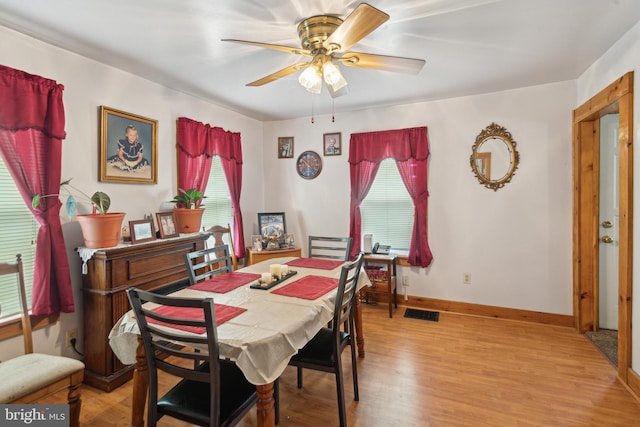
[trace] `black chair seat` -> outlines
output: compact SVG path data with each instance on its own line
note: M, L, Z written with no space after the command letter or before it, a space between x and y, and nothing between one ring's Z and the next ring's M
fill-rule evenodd
M210 419L205 415L210 413L209 384L190 380L182 380L160 399L157 404L159 413L200 425L208 425ZM221 384L220 395L220 425L225 426L229 420L234 420L255 403L256 386L247 381L244 375L235 363L220 361L220 380ZM203 363L197 369L198 371L209 372L209 363Z
M336 364L336 355L333 348L333 341L334 339L333 330L328 328L322 328L296 355L292 356L290 364L303 365L309 364L312 365L322 365L332 369ZM349 343L350 338L350 334L340 330L340 349L343 349L345 345Z

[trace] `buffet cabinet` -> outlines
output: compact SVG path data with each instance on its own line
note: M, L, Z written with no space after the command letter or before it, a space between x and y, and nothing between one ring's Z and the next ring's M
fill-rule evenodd
M84 343L85 383L102 390L109 392L126 382L133 376L133 365L123 365L110 349L108 336L113 326L130 308L126 292L129 287L135 287L145 290L168 291L188 285L188 274L184 261L184 254L202 249L209 233L199 233L177 238L97 250L86 263L82 280Z

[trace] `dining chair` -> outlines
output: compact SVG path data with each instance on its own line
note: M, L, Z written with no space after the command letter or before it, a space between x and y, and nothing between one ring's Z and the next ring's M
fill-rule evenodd
M214 240L214 246L221 246L225 244L223 239L226 234L227 237L232 266L234 271L238 269L238 262L235 253L233 239L232 235L232 231L229 224L225 227L220 225L216 225L206 230L208 232L212 233Z
M351 352L352 373L354 390L354 400L359 401L355 344L354 339L354 326L353 307L356 296L357 283L363 260L363 255L361 252L356 259L342 267L334 308L333 318L330 327L323 328L302 348L290 359L289 364L297 367L298 380L297 387L302 389L303 383L303 368L335 373L340 424L341 427L346 426L346 410L344 398L344 386L341 355L346 346L349 345Z
M157 421L165 415L190 423L203 426L232 426L238 423L257 402L256 386L247 381L241 370L233 362L219 359L218 341L213 298L181 298L161 295L129 287L127 294L139 327L146 355L149 381L147 426L156 426ZM158 378L159 370L181 380L163 395L159 397ZM188 349L197 346L207 350L195 352ZM144 306L146 302L154 303L154 307Z
M229 247L226 245L223 245L191 252L185 254L184 259L188 272L190 284L192 285L198 282L223 273L228 273L232 271L232 262L229 253Z
M309 236L308 243L308 258L327 258L348 261L352 243L352 237L333 237L313 236Z
M0 403L7 404L27 404L36 403L45 398L67 389L67 402L59 402L69 404L69 426L78 426L81 407L81 387L84 375L84 362L71 358L33 352L32 327L27 302L22 259L19 253L16 258L16 263L0 263L0 276L7 276L14 275L18 284L19 297L21 305L21 314L22 330L24 341L24 354L0 363Z

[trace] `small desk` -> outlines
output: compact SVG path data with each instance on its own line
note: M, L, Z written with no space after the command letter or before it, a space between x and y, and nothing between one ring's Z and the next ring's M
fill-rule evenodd
M265 260L282 257L301 257L301 247L296 247L273 250L269 250L255 251L251 246L246 247L247 257L247 266L252 265Z
M314 300L308 300L277 295L265 290L250 289L248 284L223 294L201 291L186 288L170 294L174 296L193 297L214 297L215 302L245 308L245 312L217 327L220 356L235 361L250 382L256 385L258 395L257 412L257 422L259 427L273 427L275 421L273 390L274 382L287 367L290 357L306 344L332 318L336 289ZM132 426L143 426L148 383L146 360L136 321L129 312L120 318L109 334L110 344L117 357L125 364L135 364L132 403ZM297 274L273 290L306 276L313 275L340 278L341 267L329 270L295 267ZM360 302L357 298L354 305L355 333L359 356L364 358L364 343ZM271 263L285 264L297 257L288 257L265 261L237 271L260 273L268 271ZM371 285L367 275L361 270L358 288Z
M388 303L389 317L392 318L393 304L397 309L397 290L396 267L396 255L366 254L364 257L364 263L363 268L367 273L372 284L372 288L367 288L364 292L381 294L385 295Z

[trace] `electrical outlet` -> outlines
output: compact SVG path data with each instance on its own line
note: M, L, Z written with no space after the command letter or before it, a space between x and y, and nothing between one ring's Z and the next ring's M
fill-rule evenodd
M402 276L402 284L404 287L408 287L409 285L409 279L407 275L403 275L405 276Z
M463 283L466 284L471 284L471 277L470 273L464 273L463 276Z
M72 339L76 339L77 342L78 329L73 329L71 330L66 331L66 339L65 344L66 342L66 347L70 347L72 346L71 341Z

